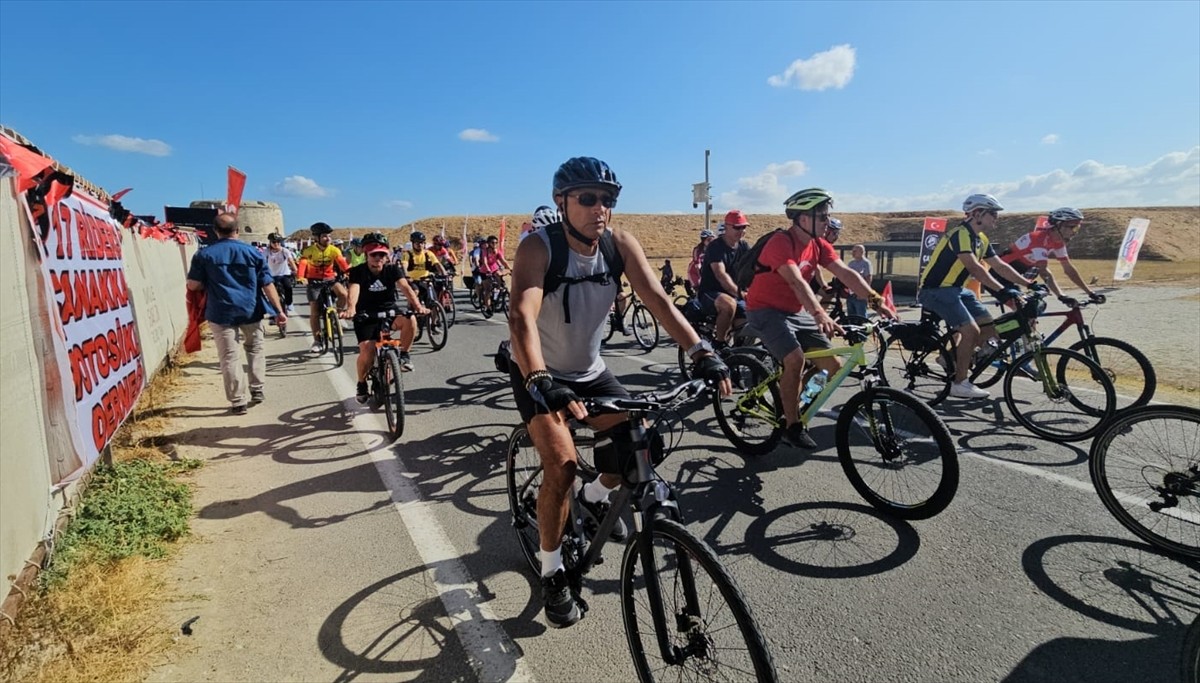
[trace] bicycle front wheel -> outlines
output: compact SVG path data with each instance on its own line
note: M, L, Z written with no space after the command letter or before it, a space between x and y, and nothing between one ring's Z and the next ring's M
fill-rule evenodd
M1123 526L1140 538L1168 552L1189 558L1200 559L1200 410L1179 406L1146 406L1123 412L1108 424L1092 444L1089 460L1091 478L1103 504Z
M342 367L344 360L345 350L343 342L343 332L340 321L334 309L330 309L328 313L331 332L331 347L335 361L335 367Z
M439 303L446 313L447 326L449 327L454 325L456 321L456 308L454 298L452 293L448 288L441 291L438 297Z
M767 382L772 373L761 363L749 355L737 353L724 358L729 371L733 390L729 397L721 397L718 392L713 392L713 405L718 425L723 433L740 453L750 455L764 455L774 450L782 436L784 424L781 395L778 382Z
M431 301L429 305L430 314L425 318L425 325L429 341L434 351L438 351L446 346L448 335L448 328L446 320L446 314L441 305Z
M398 439L403 433L405 425L405 402L403 382L403 376L398 357L395 353L387 353L381 373L384 384L382 392L389 433L393 440Z
M513 525L522 552L535 576L541 576L540 543L540 529L537 519L537 501L543 479L543 471L540 458L524 425L513 428L508 440L506 462L506 483Z
M932 350L911 350L905 347L900 338L891 336L879 352L878 365L884 382L887 386L904 391L933 406L941 402L948 395L954 376L954 348L949 335L942 335Z
M660 336L659 326L657 321L645 306L639 303L634 306L631 317L634 337L639 346L646 351L651 351L657 346Z
M852 486L872 506L889 515L909 520L927 519L943 511L952 500L957 490L959 471L956 448L949 430L929 406L908 394L889 387L871 387L852 396L840 410L835 435L839 461Z
M1003 387L1005 401L1016 420L1032 433L1048 440L1059 442L1079 441L1095 436L1115 411L1116 401L1113 386L1101 368L1081 354L1058 348L1046 348L1029 352L1017 358L1006 371ZM1053 373L1050 377L1043 376L1047 372Z
M1102 337L1093 337L1071 344L1069 349L1083 354L1100 366L1113 385L1115 390L1124 390L1132 393L1132 400L1123 398L1118 394L1118 409L1148 405L1156 390L1157 382L1155 370L1147 357L1133 345L1117 339Z
M643 682L666 680L778 681L775 666L766 642L739 588L717 558L713 550L676 521L659 517L641 534L650 534L651 557L643 557L640 539L637 535L626 547L622 561L621 578L622 613L627 640L639 680ZM653 614L656 602L661 605L665 633L657 633ZM671 652L665 658L657 640L660 635L668 642ZM652 601L648 580L657 586L660 601Z

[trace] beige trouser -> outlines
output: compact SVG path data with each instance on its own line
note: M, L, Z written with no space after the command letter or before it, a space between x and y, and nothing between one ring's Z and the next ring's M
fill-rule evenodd
M263 390L266 374L266 363L263 351L264 333L262 321L257 321L251 324L226 326L210 322L209 326L212 331L219 358L226 396L233 406L246 405L248 401L245 375L239 359L236 338L237 331L241 330L242 344L246 353L249 376L249 390Z

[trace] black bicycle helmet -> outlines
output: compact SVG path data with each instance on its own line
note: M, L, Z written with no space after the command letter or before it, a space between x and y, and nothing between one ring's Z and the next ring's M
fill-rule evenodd
M415 244L416 243L422 243L426 242L426 237L423 232L417 231L410 234L410 241Z
M318 237L322 235L330 234L333 230L331 226L323 222L318 222L310 225L310 231L314 237Z
M390 247L388 239L384 234L377 232L371 232L362 236L361 241L362 245L364 248L372 244L379 244Z
M592 157L574 157L563 163L554 174L553 181L553 195L562 195L575 188L600 186L608 188L612 193L614 197L618 196L622 187L615 174L605 162Z

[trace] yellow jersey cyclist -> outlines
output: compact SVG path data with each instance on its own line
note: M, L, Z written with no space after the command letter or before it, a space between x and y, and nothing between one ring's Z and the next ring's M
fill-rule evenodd
M351 268L366 262L366 256L362 246L362 240L356 237L350 240L351 249L347 256L348 263Z
M400 364L402 372L412 371L413 367L409 353L416 333L416 320L412 316L428 313L398 265L391 262L391 251L386 237L380 233L368 233L362 239L363 251L367 258L366 262L351 269L348 278L349 283L348 308L339 317L354 319L354 329L358 345L356 400L361 404L369 400L370 390L367 384L367 377L375 361L376 350L375 343L380 337L380 327L383 321L376 317L354 318L358 313L373 314L396 308L400 294L408 301L409 310L393 319L391 328L400 332Z
M421 280L435 274L446 276L445 269L436 255L430 250L425 248L426 238L424 233L418 231L411 234L411 250L403 257L402 262L408 278L414 282Z
M336 297L339 310L345 309L347 300L347 290L341 283L336 281L336 275L348 272L349 266L340 249L331 243L332 228L326 222L316 222L309 228L315 242L302 250L298 266L297 283L302 284L307 281L307 299L310 305L310 330L313 336L312 353L320 353L322 349L317 340L321 317L320 312L314 309L319 300L321 289L327 283L332 282L332 290Z
M968 277L974 277L1003 303L1020 297L1019 291L997 280L991 273L997 273L1010 282L1029 286L1034 283L1024 277L998 256L984 231L991 230L997 225L999 212L1005 210L992 195L972 194L963 203L964 219L960 225L950 230L938 241L921 276L917 302L935 313L958 335L954 380L950 392L952 397L981 399L991 396L987 391L973 385L968 379L976 347L982 347L997 336L991 316L972 291L964 286ZM990 273L980 262L985 260L992 269Z

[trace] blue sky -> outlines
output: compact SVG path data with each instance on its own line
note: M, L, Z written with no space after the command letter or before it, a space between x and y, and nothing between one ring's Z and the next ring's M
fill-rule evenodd
M974 191L992 192L1010 209L1200 204L1200 2L806 3L633 2L507 3L269 2L57 3L0 1L0 120L108 191L134 187L123 203L136 213L162 214L162 206L223 196L227 164L247 172L246 198L279 202L290 232L322 219L336 226L394 225L438 215L522 213L548 201L552 172L568 156L589 155L608 160L624 184L618 213L692 213L691 185L704 179L704 150L709 148L713 209L781 213L781 201L798 188L820 185L835 193L837 211L946 210Z

